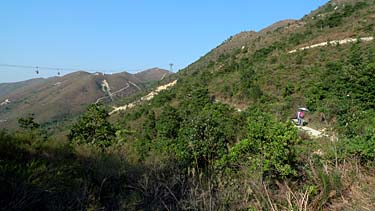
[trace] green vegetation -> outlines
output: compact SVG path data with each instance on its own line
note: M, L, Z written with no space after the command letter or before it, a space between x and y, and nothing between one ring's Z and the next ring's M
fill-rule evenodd
M260 178L282 178L290 176L297 175L296 166L296 156L295 147L298 142L297 129L290 123L286 123L286 124L274 121L270 115L255 110L252 111L248 121L248 133L247 138L235 144L231 149L229 155L224 157L224 161L228 166L248 165L252 171L260 171Z
M362 1L355 3L354 5L350 4L344 6L342 10L343 11L336 11L332 12L334 9L332 5L330 3L325 12L331 12L328 17L322 18L324 19L319 19L316 24L319 27L327 27L331 28L336 27L342 24L344 20L342 19L349 17L355 13L357 11L367 7L369 3Z
M178 73L176 86L162 92L151 100L108 119L108 111L102 105L93 105L70 126L67 141L49 137L32 115L19 120L20 130L14 133L0 131L0 209L5 210L274 210L375 210L374 197L375 179L374 175L375 155L375 63L375 42L360 42L298 51L291 54L287 52L300 46L332 39L343 31L345 35L374 23L374 19L363 15L375 10L374 2L368 1L343 5L339 4L337 10L330 3L315 14L325 14L315 20L309 17L303 19L306 23L297 27L292 24L264 34L245 34L245 41L235 36L187 68ZM307 106L311 111L307 115L308 126L318 129L324 129L326 136L312 138L305 132L297 129L290 121L299 106ZM357 27L351 26L359 13L367 18L367 22ZM355 36L371 36L367 29Z
M95 148L89 146L73 149L69 144L63 143L57 143L53 140L45 140L41 141L39 137L31 136L27 133L12 135L2 132L0 134L0 146L1 151L0 160L0 180L1 184L0 191L0 208L3 210L84 210L97 209L101 207L107 207L107 209L116 209L116 202L120 188L117 186L125 181L124 164L119 158L99 151Z
M40 126L40 125L34 121L34 119L33 115L31 115L26 118L20 118L18 121L20 128L26 129L29 130L34 130L41 127Z
M93 104L88 107L87 112L80 117L76 123L72 125L72 128L68 136L69 140L78 144L82 144L85 143L99 146L103 148L109 146L114 138L116 130L107 120L108 114L104 107L99 105Z

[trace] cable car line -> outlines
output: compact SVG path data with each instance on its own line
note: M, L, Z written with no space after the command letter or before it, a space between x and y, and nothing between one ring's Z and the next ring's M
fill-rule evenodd
M105 74L110 74L114 73L123 72L125 71L129 73L134 74L138 72L146 70L152 68L144 68L140 69L126 70L125 68L121 69L113 70L97 70L78 68L64 68L58 67L38 66L24 65L8 64L0 64L0 67L17 68L30 69L34 70L37 76L44 72L43 70L57 71L56 72L57 76L60 76L62 72L70 72L82 70L90 72L95 72ZM160 68L164 67L167 65L162 65L156 67ZM6 71L8 70L3 70L0 68L0 71Z

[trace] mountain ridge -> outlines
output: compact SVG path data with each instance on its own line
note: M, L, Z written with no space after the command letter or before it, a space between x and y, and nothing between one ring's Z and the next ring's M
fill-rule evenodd
M0 102L7 100L11 101L5 105L0 107L0 119L7 120L6 126L10 125L15 128L17 118L23 117L33 113L37 121L43 123L56 121L72 117L84 111L87 105L94 103L108 103L116 99L125 98L147 88L148 84L160 80L163 76L172 74L169 71L157 68L147 70L143 73L131 74L127 72L122 72L113 74L93 73L82 71L75 72L59 77L52 77L44 79L34 79L21 82L0 84Z

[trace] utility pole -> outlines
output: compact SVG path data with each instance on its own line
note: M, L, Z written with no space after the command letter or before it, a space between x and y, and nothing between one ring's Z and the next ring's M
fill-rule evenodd
M173 72L173 65L175 64L171 63L169 64L170 68L170 72Z

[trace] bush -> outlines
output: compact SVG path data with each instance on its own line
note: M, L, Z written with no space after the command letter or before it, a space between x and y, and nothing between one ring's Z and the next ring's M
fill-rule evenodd
M297 174L296 167L296 156L295 147L299 140L296 128L290 123L283 123L277 122L271 118L271 115L256 110L252 110L248 122L248 134L247 138L234 145L230 150L229 154L220 161L220 165L225 165L230 167L228 168L236 169L244 165L248 166L252 172L260 172L261 176L265 178L279 177L283 178Z
M345 139L339 144L341 144L342 156L343 158L348 157L354 156L359 158L360 160L364 162L371 161L375 161L375 131L369 131L367 135L365 136L359 136L349 139Z
M222 129L220 121L214 116L210 114L203 114L194 117L189 120L184 122L179 132L179 136L176 147L177 149L176 154L179 159L187 166L195 167L200 168L205 168L216 159L219 158L226 153L227 149L226 145L228 141Z
M319 19L316 24L319 27L328 27L333 28L339 26L343 23L344 18L348 17L355 13L357 11L364 8L368 5L365 1L360 1L362 2L357 2L353 5L351 5L349 4L344 7L343 11L336 11L332 13L327 17L323 19Z
M348 123L340 129L346 133L342 133L347 137L344 137L342 141L339 142L342 157L344 158L346 157L355 156L365 162L368 161L374 161L375 159L375 110L367 110L369 111L356 112L348 116L352 119L348 119Z
M170 106L166 106L163 110L163 112L161 113L159 118L156 123L156 129L158 134L157 137L160 138L172 139L176 139L178 135L178 131L180 127L180 122L182 121L178 114L176 109Z
M276 42L271 45L267 47L266 47L256 50L252 57L253 60L256 61L261 61L266 59L268 55L270 55L273 51L277 50L281 50L285 48L285 43L277 42Z
M100 105L93 104L88 107L87 112L80 117L76 123L72 125L72 127L68 136L69 140L75 143L81 144L85 143L99 146L104 149L106 147L110 145L115 136L116 129L107 121L108 114L104 107Z

